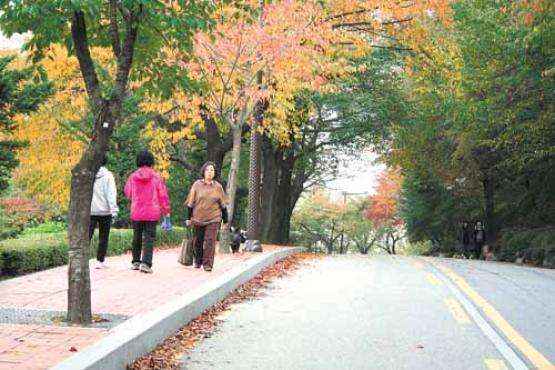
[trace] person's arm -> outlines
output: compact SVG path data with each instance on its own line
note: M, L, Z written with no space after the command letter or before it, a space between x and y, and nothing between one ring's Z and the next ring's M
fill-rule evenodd
M193 211L196 201L196 190L194 182L190 190L186 200L185 204L187 208L187 214L186 225L190 227L190 221L192 217L193 213Z
M163 179L161 178L160 177L157 186L157 193L162 215L166 216L170 214L170 203L167 188Z
M106 197L108 201L110 212L114 218L116 216L119 210L118 206L117 205L117 191L115 181L113 175L109 175L107 180L108 180L106 184Z
M126 197L130 200L131 200L132 196L132 176L129 176L129 177L124 188L124 193Z
M229 202L224 190L222 186L218 182L219 188L219 200L218 200L220 207L222 215L222 220L224 224L228 223L229 214L228 213L227 206Z

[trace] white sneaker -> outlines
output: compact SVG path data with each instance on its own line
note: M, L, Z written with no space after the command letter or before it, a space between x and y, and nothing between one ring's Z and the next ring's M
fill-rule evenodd
M97 262L96 266L94 267L97 269L107 269L108 267L108 265L104 262Z
M143 263L141 263L140 267L140 271L144 273L153 273L152 267L151 269L148 265L147 265Z

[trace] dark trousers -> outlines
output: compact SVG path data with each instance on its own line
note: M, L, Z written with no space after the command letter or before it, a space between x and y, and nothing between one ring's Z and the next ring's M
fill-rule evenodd
M205 226L195 226L194 249L194 262L196 266L202 265L206 268L212 268L214 261L215 247L218 229L219 229L220 223L212 223Z
M91 215L89 231L89 240L93 240L92 239L97 223L99 230L99 242L97 250L97 260L100 262L104 262L107 251L110 229L112 219L112 215L102 216L97 216Z
M133 228L132 263L139 262L146 264L147 266L152 267L153 249L154 243L156 236L156 229L157 221L132 221ZM143 235L144 237L144 246L143 243ZM142 259L141 256L141 251L142 253Z

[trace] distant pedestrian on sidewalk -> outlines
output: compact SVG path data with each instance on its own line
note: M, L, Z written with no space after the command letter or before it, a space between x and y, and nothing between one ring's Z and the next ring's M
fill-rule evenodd
M132 261L132 269L141 271L147 273L152 273L153 248L156 235L156 225L162 216L169 216L170 212L170 207L168 194L166 186L162 178L152 167L154 164L154 157L149 151L143 150L137 156L137 165L138 169L130 175L125 186L125 196L131 200L131 217L133 228Z
M117 190L113 174L105 167L107 163L106 155L102 158L101 166L96 175L93 189L93 193L91 205L91 212L89 232L89 240L93 240L92 239L96 225L98 225L99 231L99 241L97 251L97 264L96 268L106 268L105 258L107 251L110 229L112 218L116 216L118 212L117 199Z
M203 266L205 271L211 271L214 263L215 246L217 238L217 234L222 222L226 224L228 220L227 205L227 198L221 184L214 180L216 174L213 162L207 162L202 166L201 171L202 179L195 181L191 188L188 196L186 202L188 209L188 214L186 222L187 226L194 226L194 232L193 246L194 250L194 264L197 269Z

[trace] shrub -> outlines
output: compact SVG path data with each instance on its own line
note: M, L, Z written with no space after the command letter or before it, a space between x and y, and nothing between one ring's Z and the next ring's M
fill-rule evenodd
M555 228L549 228L527 229L521 229L503 230L498 245L497 258L502 261L514 262L516 258L521 257L525 262L546 267L553 267L553 256L555 253Z
M59 222L52 221L50 222L46 222L30 228L25 228L21 234L21 237L37 234L45 234L65 232L67 228L66 222Z
M67 234L64 232L34 233L28 234L15 239L8 239L0 242L0 275L15 275L42 270L68 263L68 249ZM112 229L110 235L107 255L120 255L130 250L133 237L133 231L129 229ZM171 232L157 230L156 248L169 248L178 245L186 235L186 229L175 226ZM95 256L98 243L96 234L91 245L91 258Z
M0 199L0 235L4 233L4 238L14 237L23 231L26 227L31 227L44 222L47 216L44 210L37 204L33 201L29 199L18 197L6 198ZM0 236L0 240L3 239L1 235Z
M18 234L19 230L17 227L13 226L13 222L12 218L8 216L2 207L0 207L0 240L11 238L13 238Z
M402 250L404 255L430 255L432 251L432 242L428 240L429 241L422 241L411 243L410 242L406 243Z

